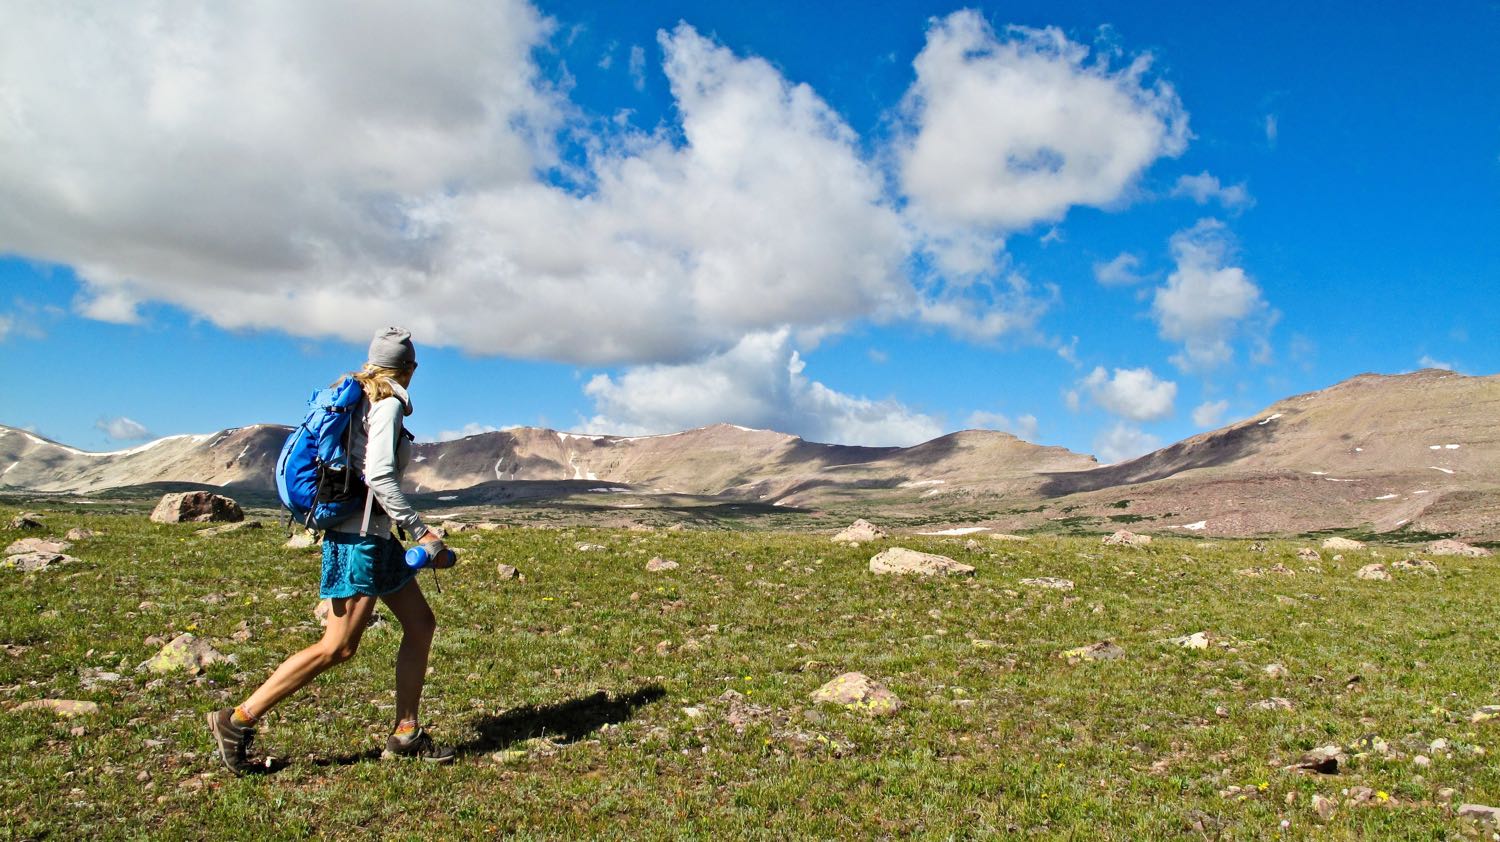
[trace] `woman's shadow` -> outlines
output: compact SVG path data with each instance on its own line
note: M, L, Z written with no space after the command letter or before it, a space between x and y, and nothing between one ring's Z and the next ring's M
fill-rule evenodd
M612 696L602 691L584 697L544 706L525 706L494 715L482 715L471 722L477 736L454 747L459 755L482 754L497 751L530 739L544 737L553 744L564 745L580 741L606 725L621 723L632 718L636 709L664 698L667 692L660 686L652 684L625 695Z
M631 719L637 709L666 697L666 691L653 683L628 694L612 696L602 691L583 697L549 705L519 707L497 714L484 714L470 721L476 736L454 746L458 756L470 756L498 751L533 738L544 737L554 745L564 745L581 741L607 724L617 724ZM345 766L379 759L380 749L330 757L313 762L318 766ZM283 762L266 772L278 771L287 765Z

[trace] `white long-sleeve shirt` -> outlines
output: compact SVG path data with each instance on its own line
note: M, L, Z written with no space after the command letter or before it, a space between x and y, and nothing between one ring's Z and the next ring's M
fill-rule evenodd
M390 382L394 395L371 405L367 399L361 401L362 417L356 417L350 449L351 464L363 465L365 481L384 513L372 515L367 534L382 537L390 535L394 524L399 524L415 540L429 531L400 488L402 475L410 457L410 441L403 435L404 417L412 413L410 397L398 383ZM332 527L335 531L359 534L363 523L364 509L362 504L355 514Z

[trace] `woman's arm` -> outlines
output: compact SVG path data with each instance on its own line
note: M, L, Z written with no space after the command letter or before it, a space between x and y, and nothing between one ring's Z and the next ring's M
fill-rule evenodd
M368 435L365 456L365 481L386 513L415 539L421 540L429 531L400 489L400 475L397 459L397 452L403 427L403 408L400 400L393 397L380 401L371 408L368 417Z

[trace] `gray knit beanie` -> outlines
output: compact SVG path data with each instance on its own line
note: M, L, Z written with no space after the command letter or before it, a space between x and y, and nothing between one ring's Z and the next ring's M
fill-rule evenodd
M410 332L402 328L393 326L378 330L371 342L368 352L368 362L373 365L400 370L416 366L416 356Z

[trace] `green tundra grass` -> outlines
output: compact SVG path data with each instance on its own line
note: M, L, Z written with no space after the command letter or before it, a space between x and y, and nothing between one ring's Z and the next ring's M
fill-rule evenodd
M393 715L392 665L400 630L389 616L371 628L358 655L267 716L257 744L280 761L271 773L234 779L211 753L203 712L238 701L286 655L314 640L318 550L287 550L276 527L202 538L192 525L152 525L141 514L103 514L56 505L42 533L0 530L0 542L87 526L101 533L71 548L79 563L28 574L0 568L0 838L295 838L299 837L713 839L887 838L1258 839L1489 838L1456 816L1459 803L1500 804L1500 721L1471 722L1474 712L1500 702L1500 568L1493 559L1437 558L1439 574L1395 573L1392 582L1356 579L1361 565L1406 559L1414 549L1382 545L1315 562L1297 559L1298 541L1244 542L1160 537L1148 548L1102 546L1098 536L1036 536L1026 544L952 537L902 537L854 548L832 545L826 533L511 527L452 536L463 555L459 568L419 579L440 618L423 718L461 757L447 769L377 759ZM848 670L883 681L905 706L881 718L810 702L810 692ZM978 568L973 578L923 579L873 576L866 566L875 550L894 544L947 555ZM153 676L136 670L160 644L188 631L237 659L194 675ZM1351 759L1335 776L1281 771L1309 748L1348 746ZM70 719L15 706L41 697L95 701L100 712ZM1125 649L1120 660L1068 663L1059 653L1108 639ZM1207 630L1214 645L1191 651L1166 640ZM1021 584L1041 575L1074 580L1071 593ZM1314 794L1339 803L1327 821L1313 811ZM653 555L680 562L675 571L646 573ZM518 566L525 581L500 581L498 563ZM1281 564L1296 575L1237 573ZM1271 698L1289 700L1291 710L1255 707Z

